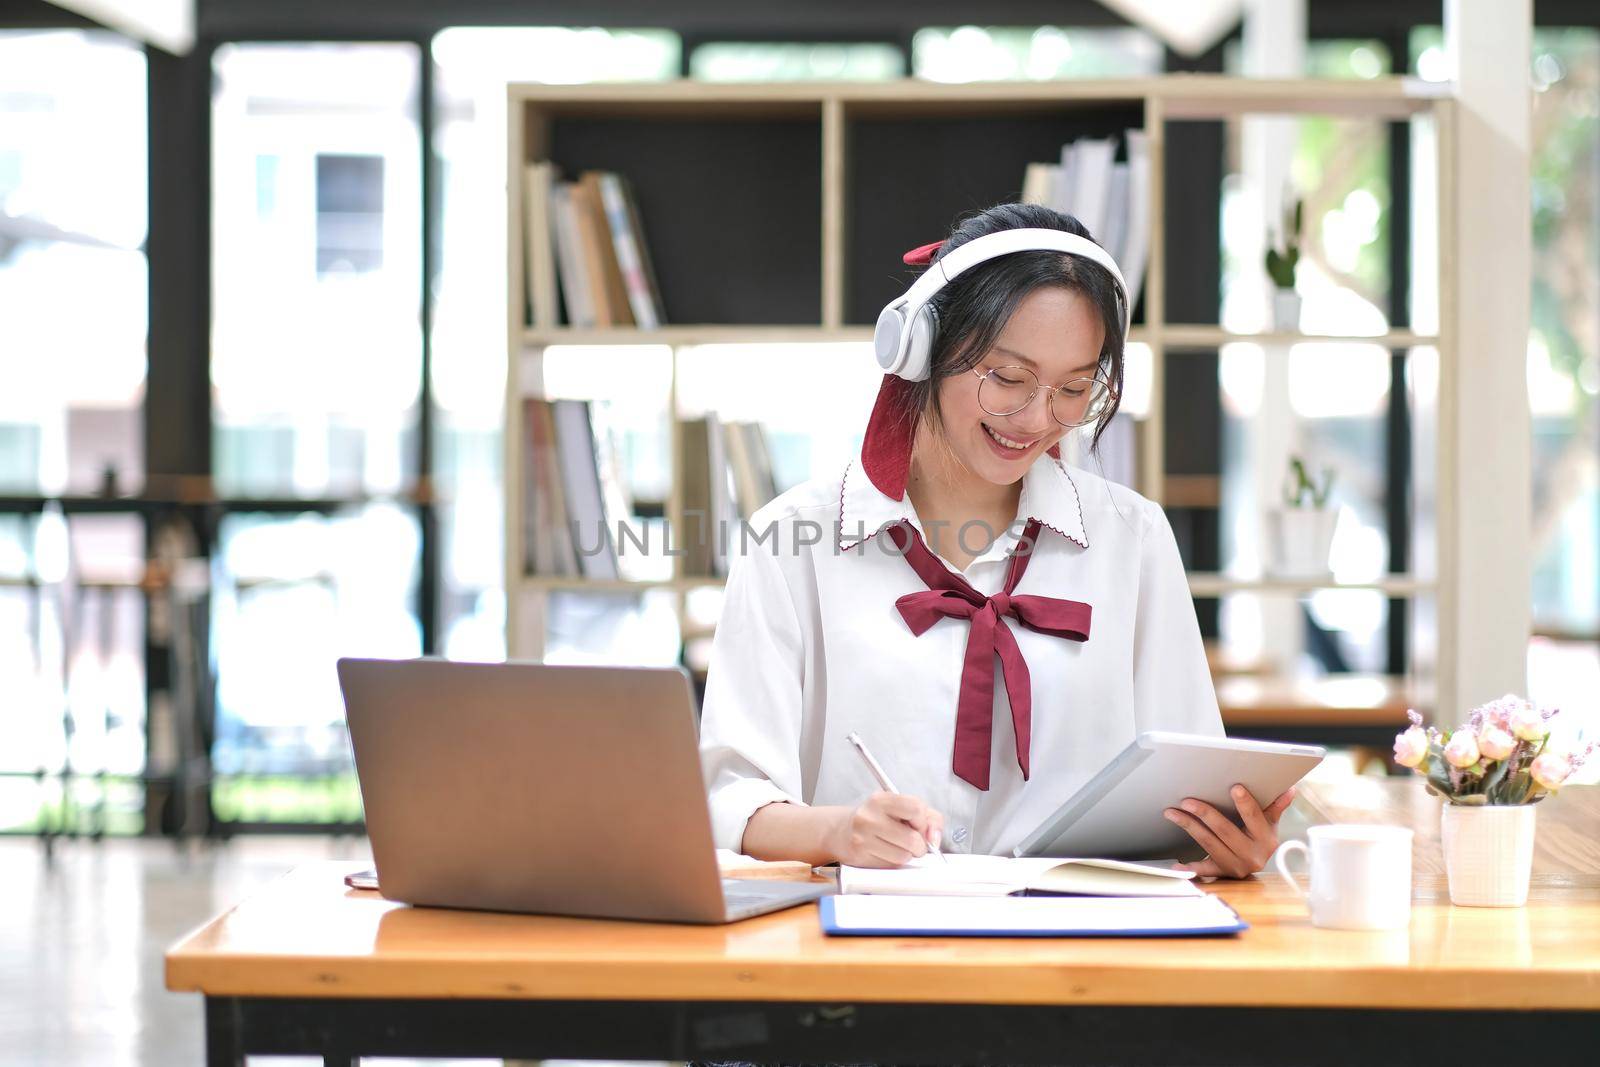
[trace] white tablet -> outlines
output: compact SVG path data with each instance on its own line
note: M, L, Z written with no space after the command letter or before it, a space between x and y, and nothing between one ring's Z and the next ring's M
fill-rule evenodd
M1189 797L1204 800L1238 822L1229 789L1241 782L1264 807L1304 776L1324 758L1324 747L1199 735L1149 731L1143 733L1015 848L1015 856L1200 858L1205 853L1182 828L1168 821L1162 812Z

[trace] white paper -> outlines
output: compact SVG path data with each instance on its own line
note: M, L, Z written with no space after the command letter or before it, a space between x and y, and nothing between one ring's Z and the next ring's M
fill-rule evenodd
M1025 888L1054 868L1068 864L1080 864L1173 879L1193 879L1191 872L1113 860L949 854L942 859L932 856L919 857L901 868L889 869L862 868L845 865L840 866L840 892L846 894L891 894L957 896L1002 896Z

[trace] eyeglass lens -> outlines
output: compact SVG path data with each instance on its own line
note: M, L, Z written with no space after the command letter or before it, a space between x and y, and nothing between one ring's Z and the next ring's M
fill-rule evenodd
M987 413L998 417L1012 415L1026 407L1041 387L1038 378L1027 367L1007 366L990 370L981 377L978 400L981 408ZM1111 394L1109 387L1103 380L1085 377L1069 381L1051 393L1050 403L1052 417L1061 425L1071 427L1093 422L1105 411Z

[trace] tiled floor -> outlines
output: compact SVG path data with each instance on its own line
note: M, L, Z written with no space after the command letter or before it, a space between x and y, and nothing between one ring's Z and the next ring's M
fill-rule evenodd
M174 940L297 864L313 860L370 858L364 838L243 838L221 845L180 849L167 842L131 840L62 842L50 863L37 840L0 838L0 1067L171 1067L203 1063L201 999L164 990L162 954ZM278 1065L322 1063L317 1059L264 1057L250 1061ZM394 1064L405 1061L368 1059L363 1064Z

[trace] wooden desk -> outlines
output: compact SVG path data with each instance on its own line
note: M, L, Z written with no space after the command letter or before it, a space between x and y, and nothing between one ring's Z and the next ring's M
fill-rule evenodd
M1466 1048L1474 1061L1528 1062L1533 1040L1541 1063L1593 1063L1600 1039L1600 789L1575 787L1541 806L1533 891L1524 909L1459 909L1447 903L1438 844L1438 802L1422 794L1419 780L1364 780L1306 789L1289 821L1398 821L1416 827L1416 904L1409 930L1371 934L1311 928L1304 907L1274 875L1213 887L1253 925L1237 938L1180 940L826 939L812 905L724 927L696 927L408 908L341 886L344 863L307 866L181 941L167 953L167 988L206 994L209 1064L238 1064L244 1053L320 1053L336 1063L358 1054L899 1063L1340 1064L1360 1062L1459 1063Z
M1269 675L1223 675L1215 677L1215 688L1224 725L1230 735L1287 741L1353 745L1388 753L1394 737L1406 724L1406 713L1411 707L1426 711L1433 701L1417 684L1393 676L1366 674L1338 674L1309 679Z

